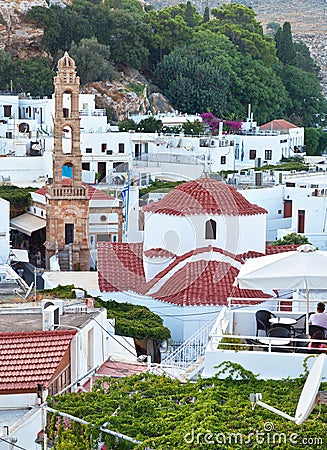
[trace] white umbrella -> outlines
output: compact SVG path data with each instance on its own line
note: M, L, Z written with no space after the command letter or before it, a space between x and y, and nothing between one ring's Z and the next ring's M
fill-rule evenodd
M306 244L301 246L295 251L281 253L250 259L242 266L236 280L236 285L243 289L306 289L306 313L307 317L306 324L306 332L308 332L309 304L309 289L327 289L327 251L317 251L312 245Z

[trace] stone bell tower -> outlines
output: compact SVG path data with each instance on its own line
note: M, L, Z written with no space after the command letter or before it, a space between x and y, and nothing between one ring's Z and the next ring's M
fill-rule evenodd
M46 252L46 268L50 269L50 258L56 254L58 258L61 270L89 270L90 264L90 256L88 239L89 202L88 187L82 185L82 158L80 146L79 88L80 81L76 73L75 61L65 52L64 56L58 61L58 68L57 75L54 79L55 95L54 136L53 165L53 183L47 186L46 201L46 240L45 244ZM70 177L63 178L63 172Z

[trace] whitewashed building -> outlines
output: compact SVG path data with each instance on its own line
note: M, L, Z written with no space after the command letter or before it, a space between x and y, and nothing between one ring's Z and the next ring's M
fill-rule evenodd
M170 192L160 200L144 207L145 220L144 231L144 242L124 243L98 243L98 279L101 296L146 306L163 318L165 325L169 327L174 341L182 342L211 318L216 316L231 294L247 297L262 296L262 292L245 290L241 292L232 284L246 256L265 254L265 229L266 211L248 201L232 187L220 182L207 178L202 178L195 181L182 184Z
M0 197L0 263L7 263L9 256L10 240L9 231L10 209L10 203L6 200Z

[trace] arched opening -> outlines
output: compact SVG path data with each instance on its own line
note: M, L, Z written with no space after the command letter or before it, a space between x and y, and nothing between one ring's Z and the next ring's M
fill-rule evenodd
M65 118L69 118L71 117L72 105L72 96L71 91L65 91L63 97L63 117Z
M62 167L62 179L68 179L66 178L73 179L74 171L74 169L73 164L69 163L65 163Z
M217 226L216 221L215 221L211 219L205 223L205 239L216 239Z
M27 123L23 122L19 124L18 128L20 133L28 133L29 131L29 125Z
M64 126L63 130L62 131L62 149L63 153L67 154L71 154L72 152L72 128L69 126Z

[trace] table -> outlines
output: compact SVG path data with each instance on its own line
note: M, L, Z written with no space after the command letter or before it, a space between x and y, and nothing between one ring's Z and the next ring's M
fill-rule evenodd
M296 324L297 321L295 319L286 317L273 317L275 318L270 318L269 321L272 325L283 325L290 326Z
M262 338L258 339L260 343L268 345L277 346L284 346L289 345L291 341L289 339L285 338L271 337L272 338L265 337L267 338Z

